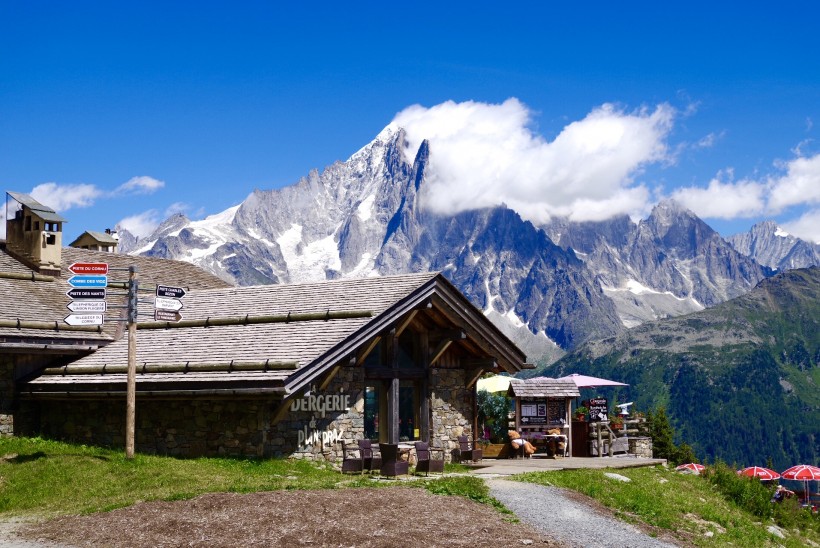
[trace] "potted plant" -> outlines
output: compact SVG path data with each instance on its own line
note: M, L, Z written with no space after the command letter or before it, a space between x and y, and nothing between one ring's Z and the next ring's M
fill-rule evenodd
M624 422L623 419L620 415L610 415L610 427L614 430L619 430L623 429Z
M580 421L582 422L586 420L586 416L588 412L588 408L585 406L580 406L575 409L575 420Z

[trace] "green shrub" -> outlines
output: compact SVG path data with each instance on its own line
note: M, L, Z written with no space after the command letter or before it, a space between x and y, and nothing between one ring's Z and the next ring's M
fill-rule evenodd
M717 487L720 492L729 500L733 502L738 506L761 518L766 519L772 517L774 512L771 500L775 487L766 485L758 479L737 474L735 469L718 460L714 465L706 469L701 475Z
M481 390L477 392L477 400L478 416L480 424L484 425L490 432L490 440L496 443L502 443L506 441L508 428L508 416L511 405L511 399L502 393L491 393L485 390Z

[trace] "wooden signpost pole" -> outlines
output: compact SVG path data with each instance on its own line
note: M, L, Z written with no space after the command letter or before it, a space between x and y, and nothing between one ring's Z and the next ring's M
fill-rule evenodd
M136 373L136 334L138 293L137 268L132 265L129 269L128 296L128 353L126 413L126 459L133 459L135 448L135 409L136 399L135 395Z

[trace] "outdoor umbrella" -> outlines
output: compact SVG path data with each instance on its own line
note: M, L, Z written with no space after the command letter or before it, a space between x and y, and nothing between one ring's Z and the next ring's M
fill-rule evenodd
M809 481L820 481L820 467L809 465L802 465L796 465L782 472L781 477L789 480L804 481L805 487L805 502L808 503L810 499Z
M500 375L496 375L485 379L479 379L477 382L477 390L485 390L490 393L501 392L505 392L508 390L512 377Z
M630 386L627 384L611 380L578 374L573 374L559 378L558 380L573 380L578 388L593 388L607 386Z
M705 466L700 464L694 463L686 463L676 467L676 470L679 471L698 474L705 469Z
M575 373L564 377L559 378L558 380L572 380L579 389L586 388L593 388L611 386L629 386L628 384L601 378L599 378Z
M754 467L748 467L737 471L738 475L743 475L751 477L756 477L763 481L769 481L778 479L782 476L777 472L764 467L752 466Z

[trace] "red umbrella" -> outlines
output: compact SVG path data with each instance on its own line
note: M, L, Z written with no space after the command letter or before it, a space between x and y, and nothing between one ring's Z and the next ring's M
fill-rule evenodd
M698 474L705 469L705 465L694 463L687 463L677 466L676 469L678 471L684 471L693 473Z
M751 477L756 477L763 481L767 481L779 479L782 476L777 472L764 467L752 466L754 467L748 467L737 471L738 475L745 475Z
M820 481L820 467L809 465L796 465L786 470L781 474L782 478L790 480L804 481L805 485L805 500L808 502L810 494L808 486L809 481Z

